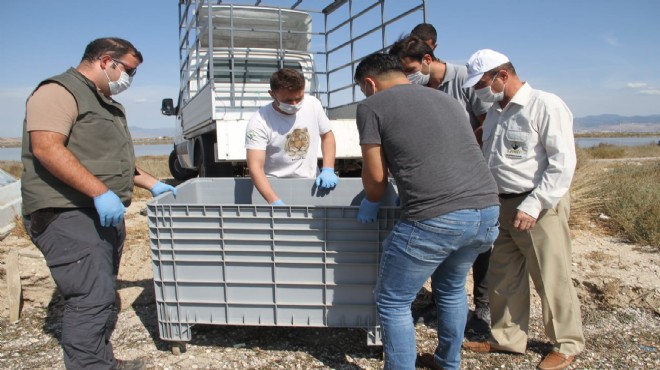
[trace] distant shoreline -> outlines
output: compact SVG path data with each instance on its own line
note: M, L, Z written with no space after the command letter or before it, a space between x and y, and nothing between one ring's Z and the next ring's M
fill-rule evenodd
M614 132L608 131L606 132L578 132L574 133L574 138L597 138L620 137L649 137L660 136L660 132Z
M161 137L157 138L133 138L133 145L156 145L173 144L174 141L172 137ZM21 138L10 138L0 137L0 148L13 148L21 146Z

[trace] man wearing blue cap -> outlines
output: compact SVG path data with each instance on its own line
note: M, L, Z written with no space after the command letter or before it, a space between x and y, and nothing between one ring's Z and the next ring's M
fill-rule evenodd
M568 224L569 212L569 188L576 164L571 112L561 99L553 94L534 89L527 83L520 80L512 64L505 55L485 48L474 53L468 61L468 76L463 87L473 87L481 100L493 102L484 122L483 137L484 156L498 187L501 206L500 219L500 233L495 243L487 276L492 320L491 338L484 342L464 342L464 348L478 352L504 352L524 353L527 346L530 304L529 277L531 277L542 302L542 317L546 334L553 342L553 349L538 366L542 370L566 369L585 346L578 298L571 279L571 243Z

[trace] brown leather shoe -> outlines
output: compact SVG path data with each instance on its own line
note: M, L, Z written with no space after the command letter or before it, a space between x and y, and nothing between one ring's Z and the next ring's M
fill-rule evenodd
M573 361L575 356L571 356L552 351L538 365L538 369L543 370L562 370L567 368Z
M491 346L490 342L486 341L480 342L475 342L467 341L462 344L462 348L475 352L482 353L497 352L497 350Z
M419 355L417 359L417 365L433 370L443 370L440 366L435 363L434 354L430 353L426 353Z

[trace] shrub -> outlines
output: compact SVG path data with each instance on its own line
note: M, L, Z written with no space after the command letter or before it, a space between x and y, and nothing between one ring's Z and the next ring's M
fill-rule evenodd
M580 147L576 145L575 149L576 151L576 171L577 171L583 167L588 163L590 156L586 149Z
M637 158L642 157L660 157L660 145L653 143L648 144L650 145L632 146L625 148L627 157L633 157Z
M570 189L571 205L571 209L569 223L572 228L587 229L603 210L603 204L605 200L600 191L601 183L593 179L598 177L603 170L602 166L588 160L584 157L585 150L578 150L578 163Z
M601 143L596 146L586 149L586 150L591 158L600 159L605 159L620 158L624 157L625 153L625 148L621 146L617 146L610 144Z
M603 203L605 213L610 217L610 227L632 242L647 244L660 249L660 192L658 186L660 182L660 162L655 161L648 163L631 163L623 164L612 169L599 181L601 185L600 194L607 197L607 201Z

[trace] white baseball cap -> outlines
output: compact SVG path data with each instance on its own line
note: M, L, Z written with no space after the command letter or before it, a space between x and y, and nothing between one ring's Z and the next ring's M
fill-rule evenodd
M474 53L469 59L466 65L468 73L467 77L462 86L464 88L468 88L474 86L482 77L484 73L510 61L507 56L490 49L481 49Z

